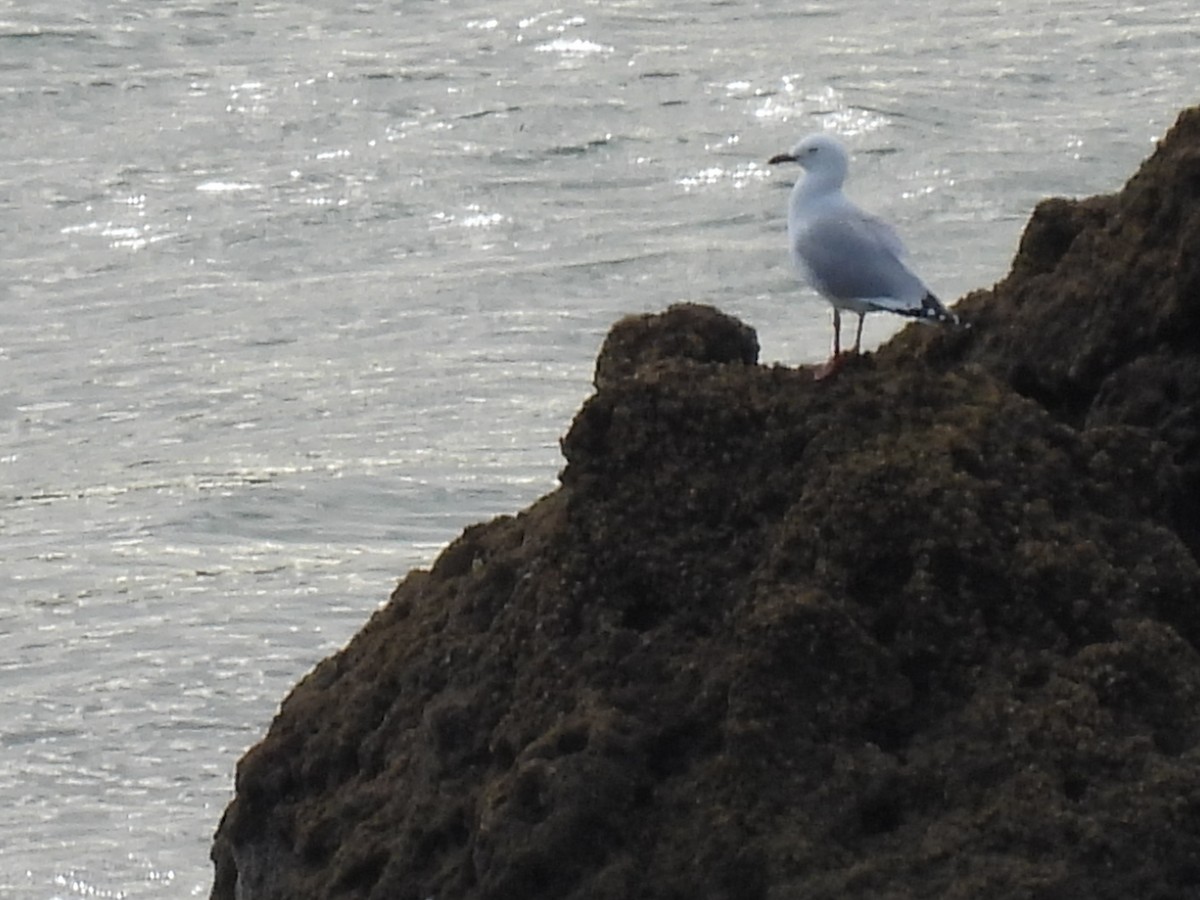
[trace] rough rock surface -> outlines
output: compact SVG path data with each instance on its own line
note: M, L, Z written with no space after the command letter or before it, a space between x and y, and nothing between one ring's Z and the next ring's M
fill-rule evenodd
M246 755L213 848L216 900L298 898L628 900L886 898L1186 898L1200 896L1200 574L1196 561L1200 466L1200 110L1190 110L1120 195L1078 202L1046 201L1033 216L1009 278L959 304L971 329L914 328L821 383L805 371L757 366L754 332L710 308L686 306L617 323L597 361L597 388L565 436L562 487L522 513L466 529L428 571L413 571L346 649L321 663L286 699L266 738Z
M1026 230L1009 276L989 291L974 292L955 307L976 326L956 333L909 329L880 353L880 364L896 364L905 356L920 355L944 371L977 362L1023 395L1035 400L1058 419L1080 429L1130 424L1167 443L1187 490L1175 495L1177 522L1195 551L1200 545L1200 384L1200 107L1183 112L1166 138L1120 193L1081 201L1050 199L1038 205Z

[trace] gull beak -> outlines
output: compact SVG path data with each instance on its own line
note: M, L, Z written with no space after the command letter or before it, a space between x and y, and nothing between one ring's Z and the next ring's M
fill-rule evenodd
M796 158L788 152L774 156L768 160L768 164L771 165L787 162L795 162Z

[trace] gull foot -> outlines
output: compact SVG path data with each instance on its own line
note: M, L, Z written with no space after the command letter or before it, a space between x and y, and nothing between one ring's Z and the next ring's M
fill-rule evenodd
M846 359L851 354L844 353L831 356L829 360L823 364L815 368L813 372L813 380L818 381L823 380L835 374L843 365Z

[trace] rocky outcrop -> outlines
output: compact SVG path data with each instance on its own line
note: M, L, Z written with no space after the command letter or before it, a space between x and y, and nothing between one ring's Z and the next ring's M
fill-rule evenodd
M910 329L879 354L889 365L916 354L944 370L975 362L1064 422L1081 429L1128 424L1165 443L1187 489L1173 495L1177 524L1185 530L1193 550L1200 546L1200 382L1200 126L1200 107L1183 112L1166 138L1120 193L1081 201L1050 199L1038 205L1026 230L1009 276L989 291L977 291L956 306L976 327L952 334Z
M1180 898L1200 896L1200 571L1196 559L1200 363L1196 324L1200 299L1200 111L1188 111L1120 195L1038 207L1008 280L959 304L970 329L915 328L821 383L802 370L757 366L754 332L712 309L687 305L617 323L599 356L596 389L563 439L562 487L521 513L467 529L427 571L413 571L345 649L321 663L286 699L266 738L246 755L213 848L216 900L293 898L673 900L677 898Z

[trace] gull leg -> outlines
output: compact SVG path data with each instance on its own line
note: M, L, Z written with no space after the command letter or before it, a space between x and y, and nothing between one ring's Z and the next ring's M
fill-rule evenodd
M814 372L814 380L821 380L833 374L840 367L842 360L840 348L840 312L836 306L833 309L834 338L833 345L833 355L826 363L818 367Z
M858 316L858 320L855 341L852 352L857 355L860 351L861 338L865 313L859 311Z

